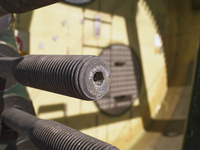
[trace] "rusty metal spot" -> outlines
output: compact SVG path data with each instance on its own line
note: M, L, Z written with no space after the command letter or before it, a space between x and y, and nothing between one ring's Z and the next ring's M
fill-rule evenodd
M111 70L111 85L109 90L107 94L101 99L96 101L97 106L104 112L107 114L112 115L119 115L124 113L131 108L135 100L138 96L141 82L141 69L139 61L136 55L132 49L124 45L116 44L118 45L112 45L112 46L105 49L100 56L102 58L107 62Z

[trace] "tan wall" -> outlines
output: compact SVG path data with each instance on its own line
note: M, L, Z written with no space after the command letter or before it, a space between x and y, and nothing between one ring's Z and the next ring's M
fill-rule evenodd
M48 119L53 119L79 130L85 133L115 145L121 149L128 149L138 138L144 131L157 111L159 104L163 100L167 90L167 78L165 52L158 53L155 46L155 35L161 32L157 25L166 19L157 21L154 14L160 14L166 17L166 4L162 2L156 3L157 8L148 1L142 0L138 1L127 0L127 2L115 0L102 0L102 11L98 11L96 7L98 0L82 8L61 3L52 5L35 11L31 13L17 15L16 29L20 30L30 32L30 54L89 54L98 55L102 52L103 48L116 43L124 44L132 47L140 59L143 73L142 84L140 94L138 98L131 109L121 116L113 117L101 113L94 102L90 102L80 101L76 99L35 89L28 88L29 93L34 105L38 117ZM98 39L94 37L94 18L96 14L101 15L102 21L101 35ZM66 21L66 26L62 25L63 21ZM57 40L53 39L57 37ZM84 18L84 23L82 22Z

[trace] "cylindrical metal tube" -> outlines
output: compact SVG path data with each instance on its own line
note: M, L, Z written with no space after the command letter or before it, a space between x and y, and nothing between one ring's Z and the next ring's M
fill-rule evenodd
M5 14L12 13L22 13L26 12L39 8L52 4L62 1L63 0L0 0L0 16L7 15Z
M3 78L13 79L26 86L32 87L52 92L69 96L81 99L88 100L94 100L99 99L105 95L108 90L110 83L110 71L108 66L106 62L102 59L100 57L87 55L52 55L26 55L26 56L15 58L17 57L0 57L0 77Z
M109 144L89 136L69 127L63 125L54 121L49 120L45 120L39 119L34 116L31 115L16 108L8 108L3 112L2 116L2 120L4 124L12 129L25 136L29 138L32 143L38 148L42 150L89 150L93 149L104 150L117 150L119 149Z

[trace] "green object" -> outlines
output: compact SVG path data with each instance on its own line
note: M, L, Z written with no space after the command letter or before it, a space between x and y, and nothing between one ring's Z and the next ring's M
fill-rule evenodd
M1 34L0 35L0 41L4 41L5 42L14 48L15 51L19 53L19 51L17 47L17 42L16 42L14 30L13 25L11 25L9 29Z

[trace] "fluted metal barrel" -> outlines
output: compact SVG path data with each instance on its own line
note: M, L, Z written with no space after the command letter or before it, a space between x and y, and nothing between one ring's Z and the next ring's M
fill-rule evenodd
M100 99L108 90L110 83L110 70L106 62L102 59L100 57L88 55L28 55L21 57L0 57L0 77L18 81L20 83L26 86L32 87L52 92L69 96L81 99L88 100L93 100Z
M29 138L32 143L38 148L41 150L98 150L120 150L114 146L87 135L69 127L63 125L59 123L54 121L48 120L39 119L21 110L14 108L8 108L3 112L2 119L3 123L14 130L23 135Z

